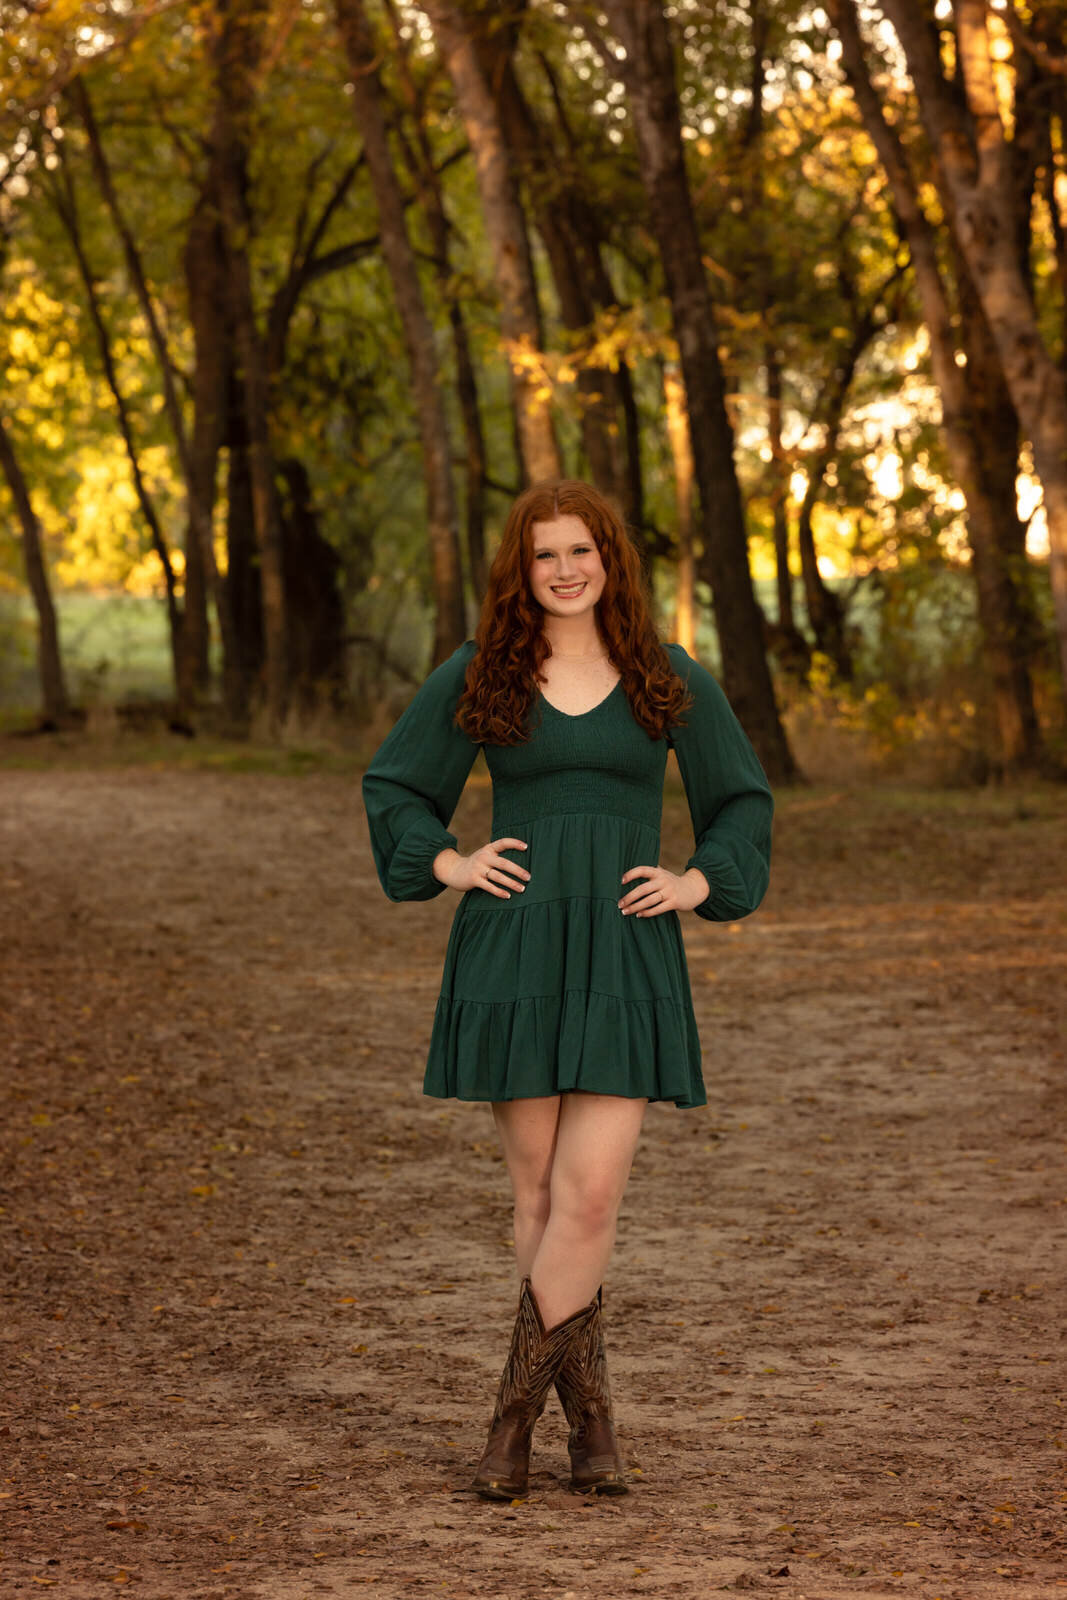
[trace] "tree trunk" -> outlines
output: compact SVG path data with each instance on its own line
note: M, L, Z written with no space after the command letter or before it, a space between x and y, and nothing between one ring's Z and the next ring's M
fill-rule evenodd
M569 173L552 154L550 134L538 124L516 76L513 56L520 22L529 0L512 0L508 8L494 6L490 25L477 29L476 47L495 101L501 129L513 167L523 180L533 220L543 243L558 300L561 320L578 347L589 337L596 307L570 222L580 205ZM591 480L605 494L624 504L626 464L616 416L616 390L609 370L578 362L577 385L583 451Z
M394 34L400 83L413 124L417 150L401 135L402 147L430 233L438 291L448 310L454 351L457 397L463 422L465 445L465 512L468 574L476 608L487 590L489 566L485 546L485 508L487 489L487 465L474 360L462 305L453 286L450 258L449 226L445 210L440 177L436 170L425 121L410 64L408 42L401 33L402 24L393 0L386 0L386 8Z
M33 509L29 491L15 452L6 418L0 415L0 466L7 480L22 529L22 543L27 579L38 617L37 658L44 719L54 727L68 714L69 704L61 658L57 620L49 584L39 522Z
M249 684L243 673L228 583L217 567L214 537L214 512L219 453L226 433L228 373L232 359L226 303L228 288L224 240L219 214L217 157L211 149L207 174L191 217L184 250L184 263L194 354L192 383L193 423L190 447L181 702L191 705L208 683L208 648L207 593L214 601L223 650L223 698L227 716L236 730L243 726L248 714Z
M305 710L313 712L325 705L337 711L343 703L346 689L346 644L345 611L339 582L341 559L321 531L307 471L299 459L288 457L278 464L286 490L281 504L285 558L290 681L296 697Z
M264 663L264 639L261 585L259 579L254 502L246 419L240 382L231 372L228 388L227 424L224 456L226 476L226 539L227 565L225 584L228 606L233 622L235 645L242 683L249 687L261 681Z
M94 275L84 246L75 191L62 142L55 146L60 176L53 192L56 210L67 233L86 295L87 305L105 377L115 403L119 426L125 447L138 503L149 533L149 538L163 569L175 692L180 701L181 615L177 601L175 577L169 551L155 507L143 475L126 397L121 387Z
M1067 230L1056 189L1056 181L1060 170L1055 155L1050 149L1046 161L1043 193L1049 216L1054 248L1055 268L1059 306L1059 349L1056 353L1060 370L1067 373ZM1067 128L1067 106L1058 118L1061 130Z
M554 190L570 241L580 281L585 285L592 306L601 310L622 309L604 259L605 237L600 224L597 205L591 204L582 181L586 156L568 122L556 77L543 51L537 53L550 89L560 135L567 147L567 182L556 182ZM596 369L603 380L611 429L620 412L623 420L622 436L611 441L616 457L617 495L634 538L638 539L646 569L651 568L651 556L644 539L644 499L640 444L640 423L631 369L626 360L621 358L616 369Z
M767 390L767 422L768 440L772 455L770 466L772 520L776 567L777 624L768 630L770 647L780 667L801 681L806 680L811 664L811 647L796 621L793 578L790 566L790 528L789 523L790 471L783 444L781 395L782 383L781 356L771 336L764 346Z
M694 482L693 459L684 385L676 370L669 366L664 372L664 392L666 419L673 463L677 530L676 594L674 638L690 655L695 655L695 569L692 520Z
M1035 705L1031 672L1040 650L1040 628L1034 607L1025 548L1026 530L1018 515L1017 479L1019 450L1019 425L992 336L964 265L957 263L957 307L959 334L967 358L965 391L970 434L980 443L977 458L978 482L962 486L970 508L970 493L981 502L975 532L970 532L984 660L990 684L1002 760L1007 767L1033 766L1043 759L1043 742Z
M460 302L452 295L449 305L449 320L452 331L456 368L456 387L464 428L465 450L465 513L468 575L477 609L488 587L489 565L485 540L485 528L487 484L487 455L481 420L476 373L467 329ZM447 267L447 256L437 258Z
M844 66L862 118L884 168L910 252L917 290L930 341L932 371L941 396L943 430L954 477L966 499L968 534L973 554L984 652L993 693L1002 757L1008 766L1025 765L1039 758L1040 734L1034 706L1025 639L1030 630L1020 628L1020 602L1010 563L1005 567L1001 529L1005 516L1017 523L1014 499L1014 468L994 474L995 481L1011 480L1010 498L990 492L986 452L1003 452L1004 414L983 420L976 411L973 384L956 362L956 336L934 233L920 204L917 188L900 139L887 121L868 74L864 49L850 0L829 0L828 8L842 44ZM1016 455L1017 430L1013 416L1009 432L1012 458Z
M963 114L954 86L945 81L936 39L920 0L885 0L884 7L905 53L927 135L935 151L944 181L947 213L995 343L1006 382L1021 426L1029 437L1043 492L1050 546L1049 564L1059 661L1067 685L1067 383L1044 343L1019 257L1010 151L998 106L984 0L955 0L959 71L970 119Z
M216 106L213 139L219 163L219 195L229 273L229 303L243 395L262 597L264 656L264 701L269 725L274 732L281 727L287 704L287 638L281 530L270 435L268 371L264 343L257 324L249 249L252 227L247 197L246 153L249 121L255 97L254 74L260 57L261 34L268 8L267 0L232 0L219 6L223 14L213 42Z
M797 772L779 716L763 641L763 618L755 597L748 561L746 529L718 351L713 305L707 283L685 165L670 32L661 4L638 0L604 0L614 33L627 50L624 71L636 136L640 172L663 265L686 390L694 463L702 511L703 565L711 585L722 656L726 692L746 728L772 781L789 781Z
M562 476L561 460L551 418L547 388L540 373L540 334L536 287L530 266L524 219L496 108L477 56L470 20L460 3L429 0L426 7L450 77L475 161L476 175L500 300L502 339L509 364L523 469L530 482Z
M188 479L188 443L184 415L177 391L174 368L164 332L149 289L140 253L132 230L126 220L118 195L84 78L78 75L69 83L68 92L86 132L92 165L100 193L122 246L128 274L144 318L160 371L165 409L177 447L183 478Z
M184 714L188 714L199 694L209 682L207 604L203 551L205 529L210 530L213 494L206 504L197 494L203 474L198 472L177 387L175 370L165 335L149 288L138 244L122 208L87 87L82 76L73 79L67 90L86 132L91 161L98 188L122 246L128 272L156 354L163 389L164 405L174 439L187 498L184 598L175 672L178 700ZM168 583L168 608L171 603Z
M771 448L771 520L774 530L774 571L777 593L777 624L785 634L791 634L797 625L793 610L793 575L789 569L789 476L782 451L782 364L773 345L769 341L763 349L766 377L766 437Z
M789 544L788 495L789 477L782 444L781 394L781 365L779 353L770 339L764 346L767 392L767 429L772 458L770 463L772 516L775 553L778 623L784 634L796 632Z
M813 531L813 516L830 462L834 459L847 397L860 358L877 330L876 313L890 287L901 273L897 266L861 312L855 305L856 294L844 260L839 265L839 278L856 310L851 340L827 377L814 416L823 426L823 443L807 460L808 483L798 516L797 535L808 620L819 651L832 660L841 679L851 679L853 667L846 631L845 609L837 594L825 583L819 570Z
M377 70L378 47L361 0L335 0L337 20L352 74L353 102L379 215L381 244L401 321L412 382L421 443L436 610L432 665L441 664L463 641L466 635L461 558L451 471L451 449L436 356L434 330L425 305L389 145L382 90Z

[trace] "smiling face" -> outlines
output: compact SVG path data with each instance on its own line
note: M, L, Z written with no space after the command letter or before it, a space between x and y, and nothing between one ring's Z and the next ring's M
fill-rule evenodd
M592 613L604 589L606 574L597 545L583 521L574 514L563 514L549 522L535 522L532 526L532 555L528 571L531 593L547 615L560 618L578 618Z

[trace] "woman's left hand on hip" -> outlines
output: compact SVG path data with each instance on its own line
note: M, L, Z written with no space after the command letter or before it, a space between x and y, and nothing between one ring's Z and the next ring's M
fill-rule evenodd
M657 916L665 912L691 910L708 898L710 888L704 875L698 868L691 868L680 876L660 867L636 866L629 869L622 878L623 885L635 879L643 880L620 899L618 905L623 914L644 917Z

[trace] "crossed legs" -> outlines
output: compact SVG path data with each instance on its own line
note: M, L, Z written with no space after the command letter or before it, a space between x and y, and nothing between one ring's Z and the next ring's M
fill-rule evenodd
M615 1240L618 1214L643 1122L647 1101L572 1091L562 1095L493 1103L493 1114L501 1139L514 1194L516 1256L520 1279L528 1276L546 1329L551 1329L591 1301L601 1283Z

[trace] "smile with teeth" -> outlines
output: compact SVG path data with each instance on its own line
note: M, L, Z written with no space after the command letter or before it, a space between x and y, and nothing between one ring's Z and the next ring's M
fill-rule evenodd
M566 586L552 586L552 591L562 597L573 597L580 593L586 585L584 581L579 583Z

